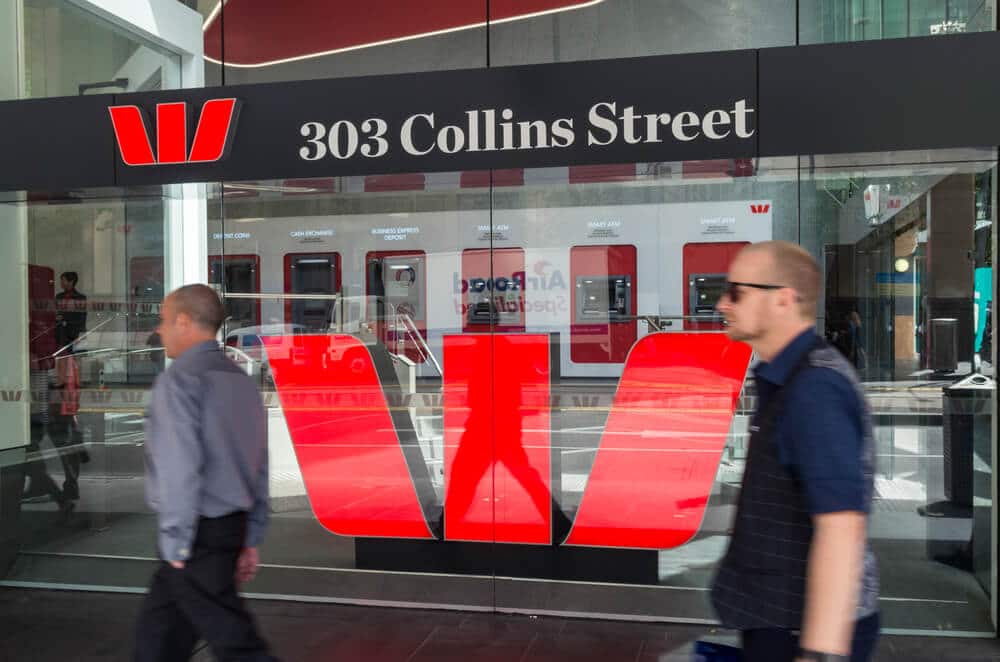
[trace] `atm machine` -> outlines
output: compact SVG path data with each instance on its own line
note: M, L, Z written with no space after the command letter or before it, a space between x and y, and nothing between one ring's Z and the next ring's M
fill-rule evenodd
M705 242L703 243L687 243L683 248L683 264L684 282L687 289L684 293L684 330L707 330L716 331L724 329L723 318L715 308L725 289L729 266L735 256L748 242Z
M255 254L213 256L209 257L209 283L222 286L223 295L230 293L252 294L257 295L260 291L260 257ZM260 324L260 299L224 297L224 301L227 318L226 325L227 332L231 330Z
M471 333L495 331L500 332L525 332L524 286L525 282L525 253L523 248L477 248L463 250L462 257L463 300L463 333Z
M377 337L392 353L405 356L416 363L423 363L425 359L427 313L426 308L426 252L421 250L402 250L398 251L373 251L366 254L366 294L370 301L368 314L370 319L375 320Z
M570 251L570 266L572 287L571 304L573 318L570 328L570 358L575 363L624 363L629 351L639 337L635 313L637 306L637 251L634 245L573 246Z
M303 327L308 332L327 332L334 319L335 302L333 295L339 293L341 288L341 261L339 253L333 252L321 253L294 253L284 255L284 290L286 294L309 295L318 295L317 299L288 299L285 303L285 322Z

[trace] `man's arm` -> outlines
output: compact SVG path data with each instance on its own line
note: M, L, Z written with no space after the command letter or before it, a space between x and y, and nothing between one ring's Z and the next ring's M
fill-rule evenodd
M269 475L267 449L265 445L263 460L257 475L255 489L255 500L251 510L248 515L247 531L245 547L250 548L255 548L263 541L269 518Z
M866 516L862 512L845 511L814 515L814 534L808 561L806 603L799 646L807 650L845 655L850 653L863 566L866 532Z
M267 415L259 398L259 394L255 393L258 401L255 405L258 412L259 421L256 429L261 433L260 445L262 449L261 463L255 478L254 493L254 502L248 515L247 530L244 548L238 560L236 579L238 584L254 579L259 561L257 548L263 540L269 520L269 469L267 437Z
M203 455L201 440L201 391L199 379L181 374L175 374L164 384L162 418L157 427L157 436L153 445L154 461L157 465L160 492L159 497L159 547L164 559L179 569L191 555L199 514L198 508L201 490Z
M800 646L806 650L843 655L849 654L861 590L867 531L867 513L870 508L872 471L867 458L862 404L852 382L830 368L809 370L808 386L796 390L787 405L789 427L782 442L788 463L798 475L813 523L813 537L808 558L805 608L801 629Z

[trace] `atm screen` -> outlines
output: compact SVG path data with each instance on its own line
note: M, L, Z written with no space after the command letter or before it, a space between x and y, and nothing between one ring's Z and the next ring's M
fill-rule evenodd
M707 317L716 318L720 316L715 307L726 288L726 276L722 274L691 274L689 284L690 310L692 315L700 317Z
M578 276L576 284L578 289L577 304L577 322L585 323L590 322L600 323L608 321L625 321L632 315L631 304L631 277L627 275L611 275L609 276Z

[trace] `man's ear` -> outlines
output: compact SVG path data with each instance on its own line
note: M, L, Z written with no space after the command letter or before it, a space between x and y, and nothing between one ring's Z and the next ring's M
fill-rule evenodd
M798 303L798 294L794 289L788 288L784 288L779 291L779 298L780 304L784 307L796 307Z
M192 325L193 321L191 317L187 314L182 312L180 312L175 315L174 326L185 330L189 329Z

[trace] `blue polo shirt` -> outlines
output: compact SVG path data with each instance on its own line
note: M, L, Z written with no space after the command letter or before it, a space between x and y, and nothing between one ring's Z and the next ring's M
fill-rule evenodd
M795 378L785 398L783 409L775 423L775 437L780 461L798 479L804 490L807 508L814 514L848 511L867 512L863 460L864 429L862 404L853 384L844 376L831 368L807 366ZM758 397L758 411L762 411L785 381L797 363L817 342L817 334L811 329L800 335L788 345L769 363L761 362L753 369Z

